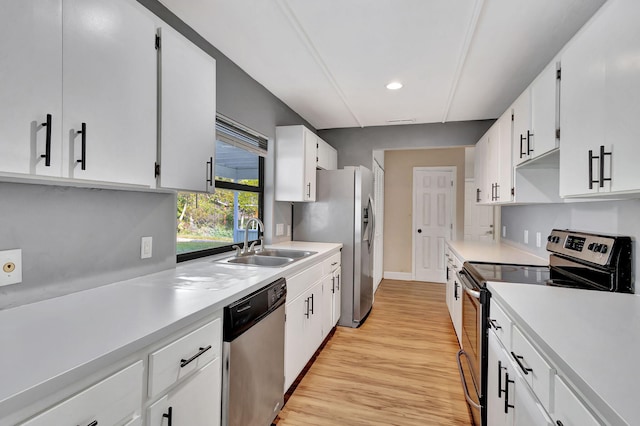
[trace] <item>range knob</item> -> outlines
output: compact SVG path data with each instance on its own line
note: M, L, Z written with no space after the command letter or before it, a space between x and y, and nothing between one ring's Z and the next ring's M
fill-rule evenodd
M550 234L547 238L548 243L549 242L552 242L553 238L552 234L551 236Z
M603 245L601 244L595 244L594 249L593 247L593 251L597 253L601 251Z
M606 244L602 244L600 248L600 253L605 254L603 253L607 253L608 249L608 246Z
M587 248L587 249L591 251L596 251L594 250L595 244L596 243L590 243Z
M553 238L553 242L555 243L559 243L560 241L560 237L558 236L554 236Z

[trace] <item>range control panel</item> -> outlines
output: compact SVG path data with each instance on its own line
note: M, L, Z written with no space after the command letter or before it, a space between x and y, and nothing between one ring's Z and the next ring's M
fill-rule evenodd
M560 230L554 229L548 237L546 248L548 251L583 260L604 266L609 263L610 256L619 237L599 235L565 230Z

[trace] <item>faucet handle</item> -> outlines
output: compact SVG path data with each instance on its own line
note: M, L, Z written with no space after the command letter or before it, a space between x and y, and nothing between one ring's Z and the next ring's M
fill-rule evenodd
M236 250L236 256L240 256L242 253L242 249L237 245L233 245L232 248Z

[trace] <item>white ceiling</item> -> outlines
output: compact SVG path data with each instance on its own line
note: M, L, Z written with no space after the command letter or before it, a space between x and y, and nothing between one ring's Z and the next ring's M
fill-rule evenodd
M160 0L171 10L250 75L318 129L373 126L394 124L394 120L425 123L498 118L571 37L606 0ZM397 91L388 91L384 85L393 80L401 81L405 86Z

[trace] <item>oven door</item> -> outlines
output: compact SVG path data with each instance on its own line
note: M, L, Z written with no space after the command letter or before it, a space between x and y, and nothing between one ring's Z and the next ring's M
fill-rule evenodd
M481 295L482 289L474 283L464 269L457 272L458 279L462 285L463 290L462 313L462 349L458 354L458 365L464 392L473 416L474 424L478 426L483 425L482 419L484 414L483 403L483 380L482 376L483 332L482 328L483 320L483 306L481 302Z

